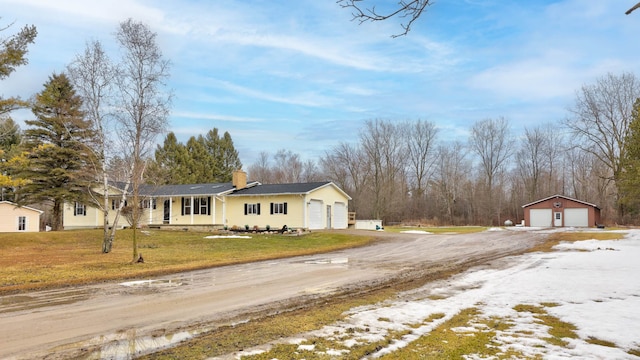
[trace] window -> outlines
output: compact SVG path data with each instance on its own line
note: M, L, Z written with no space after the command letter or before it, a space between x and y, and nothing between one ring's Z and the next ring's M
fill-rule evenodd
M26 216L19 216L18 219L18 231L26 231Z
M86 216L86 207L84 204L77 202L75 202L74 211L74 216Z
M258 203L251 204L245 203L244 206L244 211L245 215L260 215L260 204Z
M151 208L156 209L156 199L146 199L142 201L142 208L146 209L150 209Z
M209 206L210 198L204 197L202 198L194 198L194 214L206 215L210 215Z
M182 200L182 215L191 215L191 198L187 198L183 197Z
M114 210L118 209L121 203L121 200L119 199L112 199L111 206L112 210ZM124 207L128 206L127 205L127 201L125 199L124 203Z
M286 215L287 213L287 204L286 202L284 203L271 203L270 206L270 212L272 215L275 214L282 214Z
M192 197L182 197L182 215L189 215L193 212L194 215L210 215L210 197L194 198L192 203Z

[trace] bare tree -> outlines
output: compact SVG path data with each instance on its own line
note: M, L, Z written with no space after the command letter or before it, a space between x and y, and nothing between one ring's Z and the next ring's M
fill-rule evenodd
M390 10L378 11L375 4L368 7L361 5L365 0L337 0L337 3L344 8L348 8L352 10L353 20L357 20L361 23L383 21L394 17L398 17L408 19L405 23L400 23L403 30L400 34L391 35L393 38L405 35L410 31L413 24L432 3L432 0L401 0L393 7Z
M307 159L303 164L303 168L301 181L306 182L313 182L327 180L322 175L319 170L317 163L311 159Z
M456 210L461 200L463 189L463 184L468 181L471 170L470 162L467 158L467 150L462 143L456 141L452 144L448 146L440 145L436 151L436 160L434 166L434 174L431 183L442 203L449 224L455 224L457 214Z
M117 84L122 106L116 115L120 126L121 136L131 160L131 174L133 213L133 261L139 261L136 235L140 198L139 189L142 182L145 166L144 159L152 149L157 136L165 131L167 127L171 101L171 93L163 91L166 86L165 82L169 75L169 62L163 58L162 53L156 41L156 34L145 24L129 19L121 23L116 34L117 41L123 51L122 62L118 65Z
M500 201L499 194L494 192L494 183L501 171L503 171L507 161L511 156L514 143L510 135L509 122L503 118L496 119L487 119L476 122L471 129L470 145L472 150L479 156L481 168L486 184L486 200L488 207L489 222L491 223L494 215L496 200Z
M274 183L292 183L301 182L302 180L303 169L304 165L300 158L300 155L289 150L281 149L276 152L273 157L274 161Z
M270 167L270 156L268 152L262 151L259 155L258 159L254 163L249 166L248 171L248 176L253 180L258 181L262 183L273 183L273 179L272 173Z
M434 163L435 159L435 141L438 131L434 123L427 121L419 120L414 122L407 122L400 125L405 141L407 174L409 186L413 199L415 199L414 204L419 205L411 212L421 211L419 204L423 202L425 193Z
M320 161L323 174L336 183L341 188L352 196L352 201L350 201L350 209L356 212L358 216L362 218L370 216L368 212L372 207L364 207L365 201L363 194L365 194L370 176L370 169L367 165L367 160L361 147L342 142L329 151L327 151Z
M524 134L520 148L516 154L517 170L520 176L520 179L525 185L526 194L525 201L529 202L539 198L541 191L541 179L548 170L550 165L549 160L545 153L549 146L549 133L539 126L532 128L525 128Z
M398 191L404 191L405 169L405 163L404 159L405 151L404 145L399 127L391 122L378 119L367 121L359 136L366 162L370 167L369 171L372 191L372 208L374 217L387 221L399 213L403 204L401 200L405 198Z
M575 103L570 110L570 117L565 120L565 126L570 130L574 137L576 147L593 155L605 165L608 171L601 175L616 186L623 169L623 158L626 146L625 141L627 136L632 115L634 101L640 97L640 83L633 73L624 73L618 76L610 73L598 79L594 85L584 85L576 95ZM618 206L618 216L623 217L623 208Z
M122 197L113 224L109 224L109 214L111 207L109 200L110 190L108 165L109 149L113 148L111 139L109 135L112 131L111 115L107 109L113 106L113 101L115 81L115 69L99 41L92 41L87 44L83 54L78 54L68 68L69 75L83 101L83 108L86 116L91 123L92 129L95 135L95 142L90 149L93 153L97 163L92 165L96 180L101 181L100 197L96 196L93 188L88 191L95 205L103 212L103 237L102 252L108 254L111 250L121 210L126 198L128 183L123 190Z

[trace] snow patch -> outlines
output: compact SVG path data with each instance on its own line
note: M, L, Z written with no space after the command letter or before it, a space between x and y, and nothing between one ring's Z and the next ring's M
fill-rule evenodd
M206 239L251 239L251 236L231 235L213 235L204 237Z

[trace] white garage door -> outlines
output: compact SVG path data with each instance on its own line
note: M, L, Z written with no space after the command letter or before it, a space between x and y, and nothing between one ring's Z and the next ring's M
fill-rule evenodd
M334 207L334 211L333 224L335 229L346 229L348 226L348 215L346 207L346 204L342 203L335 203L333 209Z
M323 203L319 200L311 200L309 206L309 229L323 229L322 212L322 207Z
M588 208L568 208L564 210L565 220L565 226L576 227L589 227L588 220Z
M529 226L534 227L551 227L552 223L552 209L530 209L530 222Z

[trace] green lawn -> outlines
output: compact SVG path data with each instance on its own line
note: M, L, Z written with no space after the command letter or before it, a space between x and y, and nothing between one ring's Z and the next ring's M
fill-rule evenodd
M31 233L0 233L0 293L91 283L112 280L137 278L239 263L318 253L365 245L373 241L373 237L348 235L337 232L315 232L299 236L272 234L250 234L250 239L227 238L206 239L211 233L150 230L138 231L139 250L145 262L141 264L132 264L132 230L118 231L112 252L108 254L101 254L102 230L78 230L74 231Z

